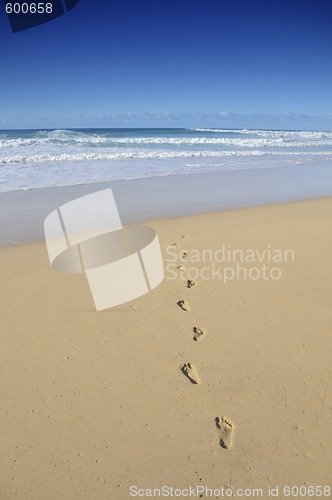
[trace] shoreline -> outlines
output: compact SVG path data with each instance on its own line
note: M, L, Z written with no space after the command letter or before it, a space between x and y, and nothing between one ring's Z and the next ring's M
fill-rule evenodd
M217 217L223 214L233 214L260 209L298 206L305 205L308 203L317 203L332 200L332 195L328 196L324 196L313 198L305 198L291 201L287 201L276 203L258 204L247 206L241 206L237 208L226 208L222 210L205 211L194 213L190 213L186 215L170 216L160 216L142 220L135 220L128 222L127 226L134 225L145 225L153 227L154 225L162 223L172 223L172 221L177 223L182 220L193 220L198 217ZM25 247L36 246L45 244L45 239L44 234L39 240L19 242L20 243L6 244L0 243L0 250L7 249Z
M302 165L298 167L281 167L277 169L199 173L150 178L56 187L0 193L0 246L8 246L44 240L43 221L50 212L67 202L84 195L111 187L123 224L137 223L160 218L171 218L206 213L234 210L248 207L290 203L302 200L328 197L332 195L332 170L329 165L317 163L313 165Z

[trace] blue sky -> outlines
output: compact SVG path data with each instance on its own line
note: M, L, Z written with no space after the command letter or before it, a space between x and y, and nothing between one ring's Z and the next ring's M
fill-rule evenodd
M332 2L328 0L200 0L162 0L146 1L80 0L79 4L64 16L39 27L13 34L4 10L0 14L1 63L0 128L119 127L163 127L202 126L248 128L332 129Z

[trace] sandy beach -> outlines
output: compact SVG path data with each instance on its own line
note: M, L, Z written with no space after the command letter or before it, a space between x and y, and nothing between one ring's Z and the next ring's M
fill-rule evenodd
M331 303L331 197L290 204L267 206L169 219L153 220L145 224L157 230L165 263L165 280L155 290L129 303L96 313L85 276L57 273L50 268L45 243L1 248L1 374L0 451L1 499L128 499L137 496L148 498L150 489L166 487L182 490L199 486L209 488L196 490L202 498L221 498L231 491L239 497L241 489L249 491L259 490L257 497L270 498L269 488L279 487L278 496L283 499L283 487L299 486L309 499L309 487L321 486L325 497L331 480L332 456Z

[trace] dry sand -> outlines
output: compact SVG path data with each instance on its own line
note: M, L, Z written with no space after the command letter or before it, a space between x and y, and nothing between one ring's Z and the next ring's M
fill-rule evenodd
M268 486L279 486L279 499L284 485L327 485L331 482L332 400L331 354L332 350L331 265L332 236L331 231L332 199L325 198L286 205L263 207L174 219L163 219L147 223L157 230L165 259L169 257L166 248L174 243L171 252L189 251L188 262L176 262L185 269L177 271L178 278L171 281L169 270L163 283L152 292L130 303L96 313L85 276L56 273L50 269L45 243L1 249L1 325L0 500L16 498L39 500L107 500L131 498L129 487L156 488L166 485L176 488L203 485L213 488L262 488L262 498L268 498ZM218 250L224 244L241 250L292 249L296 260L280 263L263 262L268 266L281 268L281 279L234 279L225 284L222 279L192 278L196 285L189 287L183 278L190 267L211 269L211 263L194 263L189 260L202 249ZM263 266L257 262L240 265L249 268ZM220 267L237 265L233 263L215 263ZM182 299L187 310L177 305Z

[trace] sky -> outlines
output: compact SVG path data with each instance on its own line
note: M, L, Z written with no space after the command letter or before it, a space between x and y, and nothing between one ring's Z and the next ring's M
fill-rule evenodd
M162 0L146 1L80 0L77 6L59 18L29 30L13 33L2 3L0 9L1 70L0 87L0 128L149 127L203 127L332 130L332 0Z

